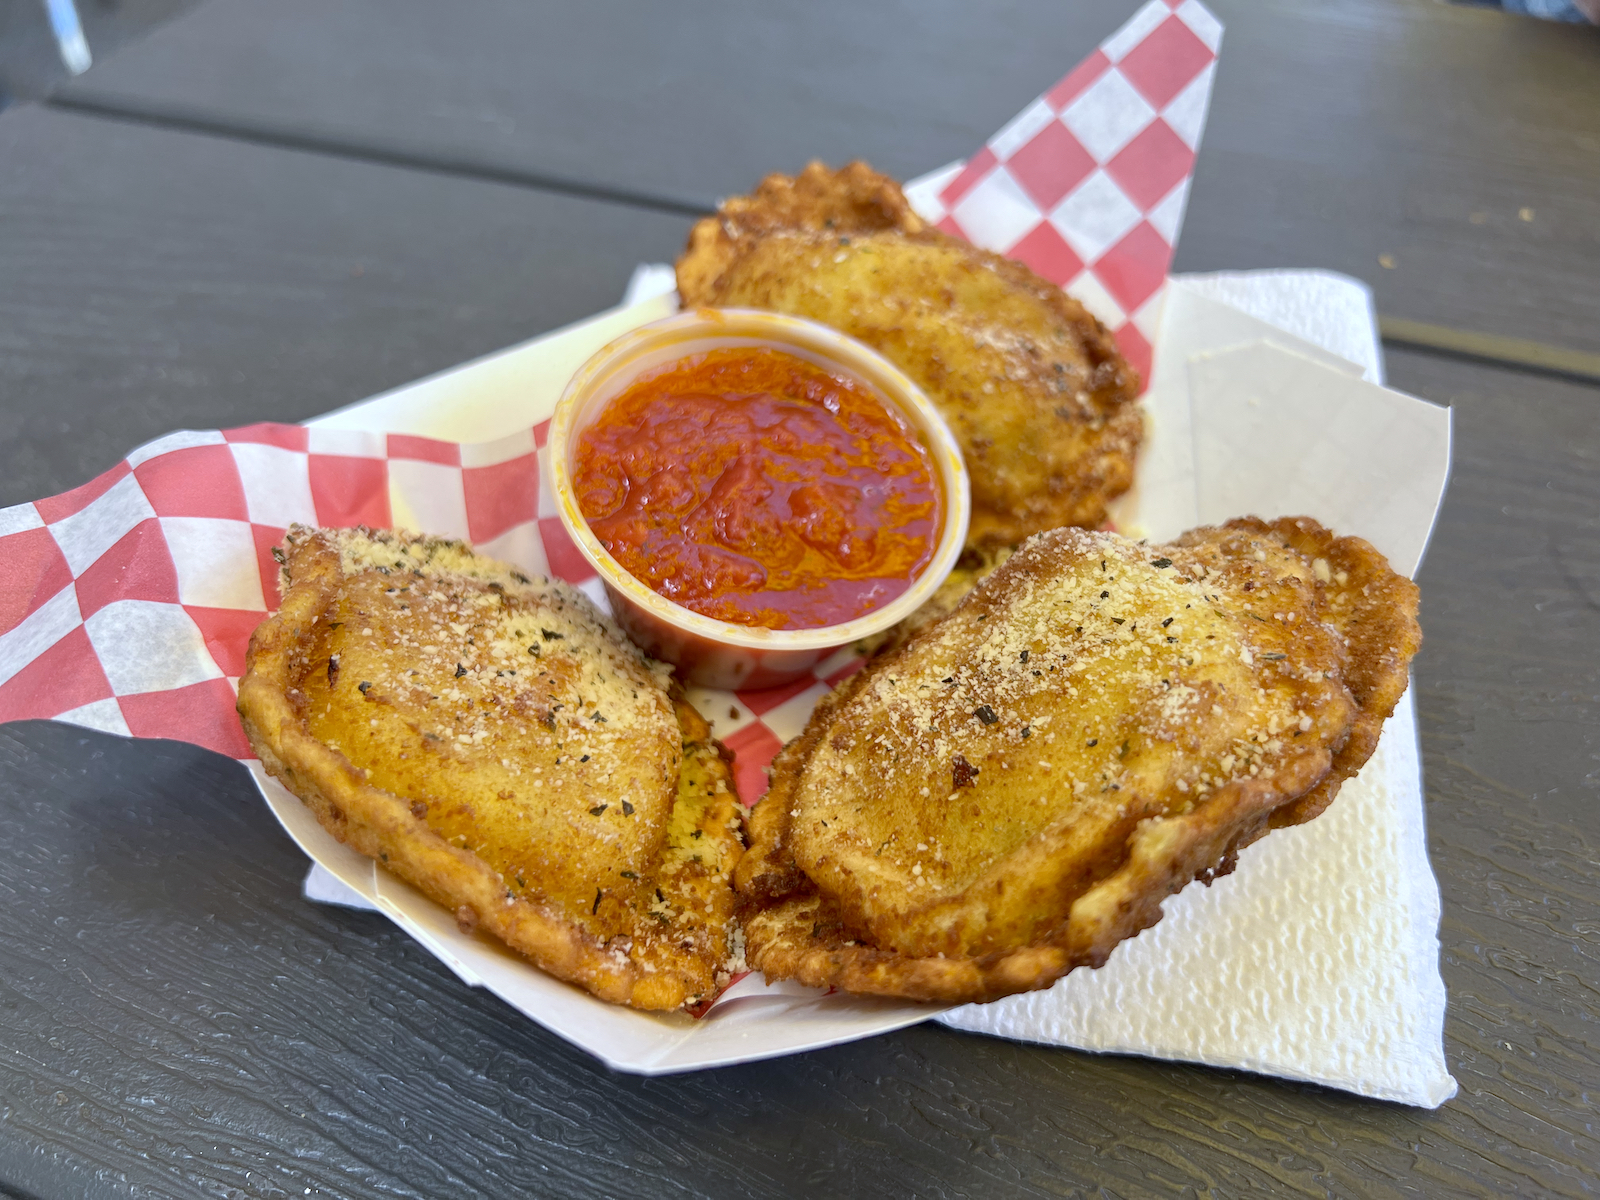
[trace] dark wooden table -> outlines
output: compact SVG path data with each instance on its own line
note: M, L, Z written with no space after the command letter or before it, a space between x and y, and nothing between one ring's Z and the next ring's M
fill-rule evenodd
M0 1192L19 1195L1223 1195L1590 1194L1600 1190L1600 815L1600 390L1590 370L1600 354L1600 33L1421 0L1214 0L1229 33L1177 269L1324 265L1367 278L1407 343L1387 346L1391 383L1456 408L1456 473L1422 576L1426 644L1417 665L1431 851L1442 890L1447 1057L1462 1094L1432 1113L1234 1072L1009 1044L929 1026L775 1062L654 1081L615 1075L453 976L378 916L307 905L298 894L305 866L234 763L179 743L126 741L41 722L0 727ZM0 506L67 489L166 429L307 417L614 304L634 263L674 256L693 210L771 170L858 156L907 176L963 155L1123 19L1136 3L721 4L538 6L515 0L212 0L38 105L0 113Z

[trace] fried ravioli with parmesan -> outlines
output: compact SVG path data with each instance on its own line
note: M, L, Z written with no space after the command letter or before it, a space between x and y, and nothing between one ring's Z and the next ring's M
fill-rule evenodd
M850 991L949 1002L983 1001L1046 986L1077 966L1102 966L1118 942L1159 921L1161 900L1191 882L1232 871L1238 851L1276 826L1311 819L1365 762L1407 682L1407 667L1419 643L1416 589L1363 540L1338 537L1307 518L1250 520L1194 531L1165 546L1148 546L1111 533L1060 529L1031 538L945 618L871 663L818 706L805 732L781 752L769 794L751 813L752 847L736 871L749 963L769 976Z
M769 175L751 196L731 198L694 227L676 273L683 306L750 307L809 317L868 343L924 388L955 434L971 476L972 506L969 546L1011 545L1038 531L1065 525L1097 526L1106 519L1106 504L1129 487L1143 431L1137 374L1124 361L1110 333L1075 299L1022 265L929 227L913 212L898 184L859 161L835 172L815 162L796 177Z
M606 1000L645 1009L676 1009L710 997L726 979L733 900L729 875L742 850L741 813L725 761L700 716L669 691L667 668L645 657L577 591L479 556L462 543L393 532L291 528L281 547L283 604L254 634L238 700L245 731L266 769L305 802L328 830L452 910L463 929L482 928L545 970Z

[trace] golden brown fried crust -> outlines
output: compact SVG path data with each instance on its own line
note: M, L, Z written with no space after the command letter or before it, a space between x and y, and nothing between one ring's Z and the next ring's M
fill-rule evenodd
M984 1003L1015 993L1046 988L1078 966L1102 967L1117 944L1160 921L1162 901L1197 878L1208 882L1233 871L1238 850L1263 834L1278 791L1252 782L1228 785L1190 815L1138 828L1129 839L1125 864L1070 909L1068 918L1037 943L1006 952L970 957L911 956L859 943L836 907L806 886L765 903L740 898L748 964L772 980L783 979L855 993L943 1003ZM1283 782L1291 787L1326 770L1326 757L1305 756ZM746 864L769 848L754 840Z
M818 710L775 765L772 790L751 815L752 844L736 875L748 962L770 976L852 991L948 1002L982 1001L1048 984L1074 967L1102 965L1117 943L1159 920L1161 900L1191 882L1230 872L1239 850L1309 802L1325 807L1342 780L1357 771L1404 684L1416 643L1416 591L1360 539L1338 537L1307 519L1197 530L1169 546L1141 547L1112 535L1063 530L1033 539L941 623L870 664Z
M1413 582L1393 571L1386 560L1371 544L1357 537L1339 537L1312 519L1301 517L1267 523L1253 517L1230 522L1228 527L1276 536L1311 563L1326 562L1327 619L1340 631L1351 649L1344 679L1360 709L1345 746L1336 754L1328 778L1299 801L1273 813L1272 828L1303 823L1322 813L1335 797L1343 781L1354 776L1375 751L1382 728L1407 688L1410 661L1421 646L1421 632L1417 617L1421 595Z
M678 289L686 307L705 303L720 276L737 260L746 242L772 234L798 232L836 235L873 231L919 232L926 228L895 181L876 172L863 162L854 162L834 173L815 160L795 178L777 174L767 176L749 196L730 197L719 204L718 215L702 219L692 227L686 250L677 265Z
M284 541L284 604L253 636L238 703L245 731L266 769L305 802L334 836L380 862L452 912L465 932L482 928L550 973L609 1001L651 1010L696 1003L726 980L732 868L742 850L742 822L726 761L698 713L664 689L660 673L570 588L527 578L449 541L367 531L317 531L295 527Z
M769 309L823 321L871 345L901 368L927 392L953 430L971 474L973 502L968 546L1015 544L1034 532L1063 525L1096 526L1104 522L1106 504L1129 487L1143 431L1138 377L1122 358L1111 335L1081 304L1019 263L982 250L925 225L911 210L897 184L858 161L834 173L816 162L795 178L771 175L749 196L725 201L718 214L697 223L677 267L680 298L686 307L702 305Z

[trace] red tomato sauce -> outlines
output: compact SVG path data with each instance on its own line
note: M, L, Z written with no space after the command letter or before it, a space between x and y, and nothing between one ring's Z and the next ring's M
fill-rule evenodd
M778 350L740 347L692 356L647 373L614 398L577 440L573 473L577 502L595 535L625 569L660 595L704 615L733 623L778 629L819 627L851 621L903 594L933 557L944 512L933 460L912 427L864 384Z

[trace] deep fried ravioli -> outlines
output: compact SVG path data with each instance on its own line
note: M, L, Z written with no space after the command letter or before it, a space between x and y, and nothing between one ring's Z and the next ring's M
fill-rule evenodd
M1231 871L1238 851L1275 825L1310 819L1365 761L1406 683L1407 666L1419 643L1416 589L1360 538L1339 538L1309 519L1198 529L1165 546L1145 546L1114 534L1062 529L1030 539L946 618L870 664L819 706L805 732L779 756L771 790L751 816L752 849L736 872L749 962L769 976L853 991L952 1002L981 1001L1048 985L1078 965L1101 966L1117 943L1159 920L1161 900L1192 881Z
M1109 332L1081 304L1024 266L932 229L914 214L896 182L856 162L834 173L815 162L797 177L768 176L751 196L726 200L716 215L696 223L676 271L684 306L750 307L809 317L844 331L877 349L915 380L938 406L961 447L973 483L969 545L1014 544L1032 533L1063 525L1097 526L1105 520L1106 503L1129 488L1142 431L1137 375L1123 360Z
M641 655L581 594L563 584L529 578L458 543L397 533L294 527L282 545L284 603L254 634L238 701L246 733L267 769L311 807L326 828L453 911L464 928L482 927L549 972L606 1000L651 1009L676 1009L713 993L728 959L732 867L741 852L741 821L727 769L703 719L668 693L666 668Z

